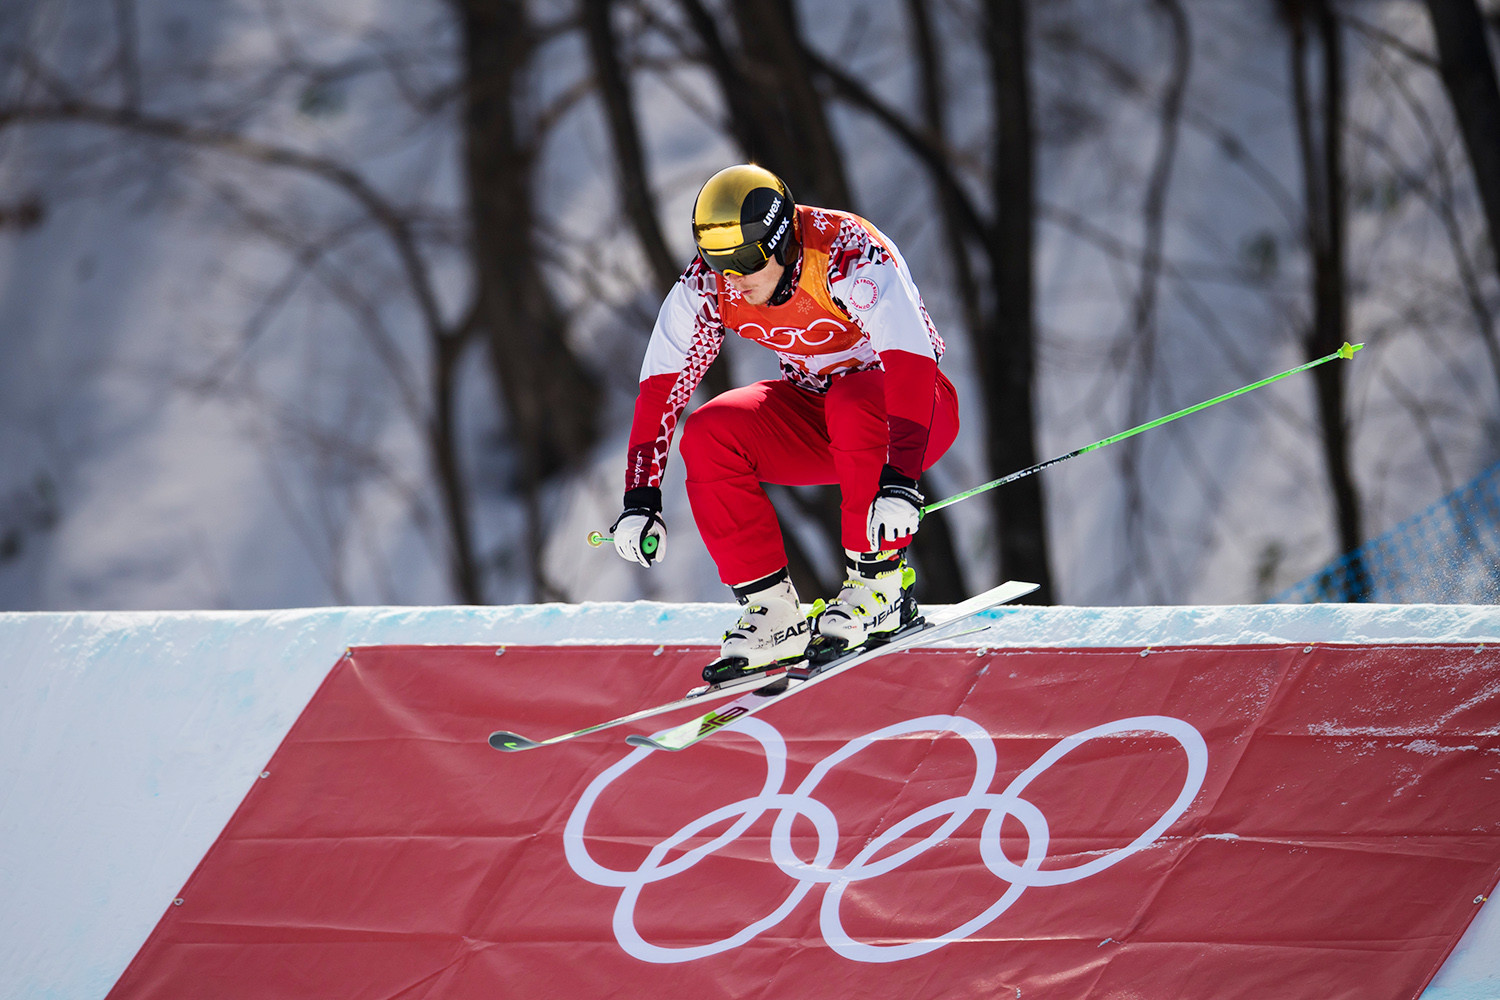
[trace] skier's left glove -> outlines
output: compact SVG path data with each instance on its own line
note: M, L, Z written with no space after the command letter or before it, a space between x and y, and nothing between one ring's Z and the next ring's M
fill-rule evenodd
M636 562L648 568L664 556L666 530L661 515L661 489L654 487L640 487L626 491L624 502L624 510L611 527L615 549L622 558Z
M918 530L924 498L915 480L902 474L888 464L883 467L879 483L879 489L869 511L867 535L873 552L881 549L884 543L910 538Z

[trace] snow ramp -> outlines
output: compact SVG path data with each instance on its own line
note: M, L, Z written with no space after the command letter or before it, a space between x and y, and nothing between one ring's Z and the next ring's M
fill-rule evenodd
M478 998L482 997L927 998L1490 1000L1500 996L1500 917L1485 903L1500 876L1500 611L1486 607L1002 608L985 632L861 665L677 754L629 747L624 735L672 727L697 707L550 747L502 755L485 742L494 728L547 736L682 695L732 609L643 603L500 608L346 609L254 614L0 614L0 996L23 998Z

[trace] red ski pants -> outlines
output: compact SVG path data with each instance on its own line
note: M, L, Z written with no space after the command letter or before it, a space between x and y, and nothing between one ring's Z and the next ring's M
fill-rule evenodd
M841 542L847 550L868 551L867 520L891 440L886 415L883 370L869 370L836 377L826 395L804 391L783 380L765 381L726 392L696 409L683 424L679 446L686 473L686 490L699 531L724 583L734 585L759 580L788 564L778 518L761 483L795 486L837 484L841 491ZM935 382L933 415L923 468L933 465L952 445L959 427L957 396L952 384L938 371Z

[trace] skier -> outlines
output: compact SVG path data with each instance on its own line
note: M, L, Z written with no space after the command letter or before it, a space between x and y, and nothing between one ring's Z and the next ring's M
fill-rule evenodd
M959 429L957 393L937 367L945 346L928 316L908 267L894 244L867 221L853 214L795 204L786 183L761 166L741 163L714 174L696 195L693 224L697 255L665 298L645 353L629 442L623 510L611 529L618 555L649 567L665 556L661 484L669 447L686 404L730 332L761 344L777 354L782 378L733 389L698 407L683 423L680 445L692 515L723 582L730 586L743 609L704 678L720 682L804 657L815 632L820 655L861 646L915 618L914 573L903 558L925 502L916 479L949 449ZM809 620L790 579L779 522L761 483L840 486L841 534L849 577L815 622Z

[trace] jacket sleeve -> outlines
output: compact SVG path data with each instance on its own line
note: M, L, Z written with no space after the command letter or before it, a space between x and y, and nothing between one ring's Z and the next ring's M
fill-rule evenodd
M887 463L902 475L914 480L919 478L926 465L926 455L936 398L937 360L929 355L920 355L898 350L879 352L885 373L885 390L890 440Z
M675 285L662 304L642 365L627 453L626 492L642 488L660 489L672 438L687 403L723 344L723 327L718 312L715 276L695 260Z
M937 366L945 346L928 315L910 271L894 244L867 223L861 225L850 219L837 240L830 267L830 288L838 300L843 303L868 337L885 370L885 391L890 437L887 463L903 475L916 480L923 470L935 403Z

